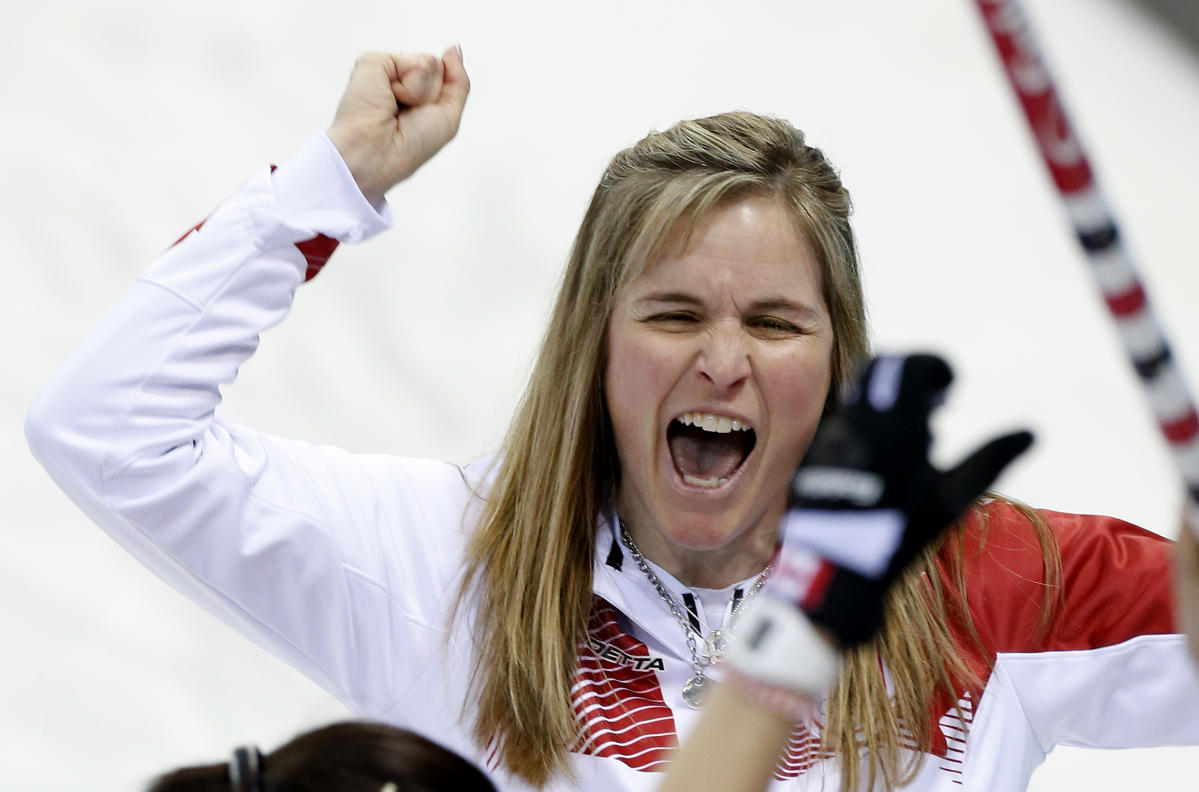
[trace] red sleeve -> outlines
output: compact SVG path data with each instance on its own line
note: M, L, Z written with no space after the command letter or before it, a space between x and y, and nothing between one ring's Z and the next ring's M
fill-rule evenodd
M1061 549L1063 572L1063 606L1041 648L1045 651L1093 648L1117 644L1139 635L1176 633L1172 579L1172 541L1115 518L1042 512L1057 536Z
M1117 644L1139 635L1176 632L1172 591L1172 542L1120 519L1039 510L1059 548L1062 570L1054 615L1046 630L1039 627L1046 594L1044 556L1035 530L1027 515L1009 503L996 500L968 519L962 538L963 560L970 612L988 651L987 664L993 663L995 652L1027 652L1090 649Z

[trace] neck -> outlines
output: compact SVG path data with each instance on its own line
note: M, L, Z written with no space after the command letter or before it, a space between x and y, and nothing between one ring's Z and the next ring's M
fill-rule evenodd
M762 572L771 561L778 543L775 531L747 534L738 541L716 548L696 550L663 541L657 532L638 532L631 524L623 523L641 555L666 570L685 586L710 589L722 589Z

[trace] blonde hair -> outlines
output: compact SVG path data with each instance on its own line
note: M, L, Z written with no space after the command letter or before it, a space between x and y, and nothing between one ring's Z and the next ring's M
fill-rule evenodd
M784 120L738 112L689 121L650 135L615 156L603 174L579 229L531 378L507 434L500 463L469 546L459 605L471 594L478 649L471 681L477 700L473 732L480 744L492 744L501 767L537 786L565 767L565 756L580 734L570 695L591 606L596 517L615 495L620 475L613 434L605 402L606 329L619 289L662 255L665 244L685 244L689 231L713 209L752 196L766 196L785 206L819 265L823 295L833 325L832 392L847 380L869 351L856 245L849 221L851 201L834 169L819 150L806 144L802 133ZM829 725L850 724L880 705L878 695L858 693L859 679L885 691L880 671L860 662L843 677L846 703ZM868 739L870 749L899 744L885 718ZM917 615L925 644L944 640L928 616ZM858 750L852 727L835 741L834 750ZM911 637L897 636L900 653L910 651Z

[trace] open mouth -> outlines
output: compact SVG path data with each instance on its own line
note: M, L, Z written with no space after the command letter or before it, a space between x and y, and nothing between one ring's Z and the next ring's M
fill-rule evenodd
M686 484L711 489L721 486L734 476L751 453L756 443L756 433L751 427L728 417L705 413L685 413L672 421L667 430L667 441L674 466Z

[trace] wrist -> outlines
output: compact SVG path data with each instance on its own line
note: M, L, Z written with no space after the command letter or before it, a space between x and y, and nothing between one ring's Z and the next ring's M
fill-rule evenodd
M826 635L792 604L767 592L751 602L738 622L736 632L729 650L729 680L743 692L768 707L789 717L795 717L806 701L819 699L835 682L840 667L840 653Z
M385 193L392 185L384 184L379 181L378 176L383 170L379 163L380 154L366 137L342 126L334 125L325 132L326 136L335 148L365 199L374 207L378 207L383 201Z

